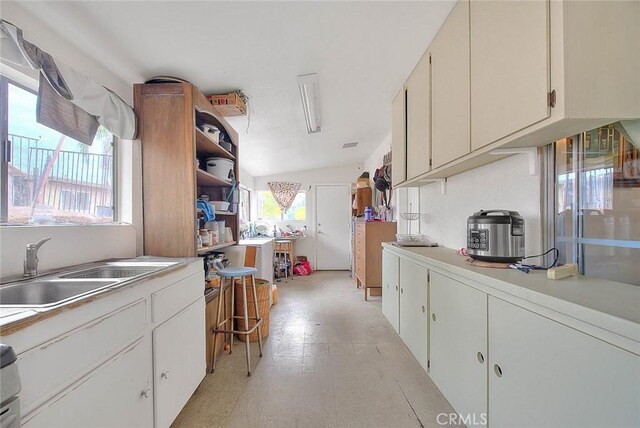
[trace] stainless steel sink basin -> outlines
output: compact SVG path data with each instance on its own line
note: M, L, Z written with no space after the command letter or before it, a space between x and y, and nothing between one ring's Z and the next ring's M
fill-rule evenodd
M18 283L0 288L0 305L13 306L42 306L54 304L102 288L115 284L118 281L114 280L95 279L91 280L72 280L53 279L49 280L38 280L30 282Z
M154 272L164 269L175 264L175 263L114 263L76 272L69 273L60 276L60 278L77 279L83 278L102 279L106 278L119 279L127 279Z

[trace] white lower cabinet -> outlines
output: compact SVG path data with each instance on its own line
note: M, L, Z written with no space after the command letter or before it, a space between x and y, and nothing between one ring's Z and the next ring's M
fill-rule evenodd
M417 264L404 259L400 259L399 270L400 285L399 324L400 337L426 371L428 367L428 278L429 270Z
M489 296L489 422L491 427L630 427L640 425L640 357L574 329L515 305Z
M484 425L486 421L487 405L487 302L487 294L431 270L430 277L430 294L429 299L431 316L429 336L430 344L430 376L457 412L475 425Z
M40 427L146 427L153 426L153 397L151 387L151 366L149 360L150 341L146 337L139 339L33 412L22 419L22 426L31 428Z
M399 288L399 257L389 252L383 250L382 263L383 263L382 286L382 312L397 333L399 333L399 297L400 293Z
M204 329L193 327L205 325L205 304L204 296L153 330L153 358L155 427L169 427L193 393L205 375L206 369L205 354L205 336Z

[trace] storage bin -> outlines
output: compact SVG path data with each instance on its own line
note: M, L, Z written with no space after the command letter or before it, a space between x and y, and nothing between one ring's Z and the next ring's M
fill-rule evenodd
M225 181L230 182L233 176L234 162L229 159L218 157L211 157L206 159L206 172L220 179Z
M270 307L270 295L272 292L272 287L270 282L263 279L255 278L257 299L258 299L258 309L263 322L261 328L263 342L268 337L269 333ZM244 298L242 292L242 279L235 280L235 315L240 316L244 316ZM248 317L255 317L255 313L253 301L253 296L250 284L250 277L246 277L247 295L247 299ZM258 338L257 330L249 335L249 342L257 342ZM237 319L238 330L244 330L244 318ZM239 340L245 342L247 335L238 335ZM249 329L255 325L255 321L250 319L249 322Z

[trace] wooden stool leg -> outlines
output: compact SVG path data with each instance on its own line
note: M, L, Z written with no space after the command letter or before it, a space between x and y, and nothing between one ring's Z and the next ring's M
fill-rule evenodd
M232 278L231 289L231 319L230 317L231 326L230 330L234 330L235 317L235 283L233 279ZM231 354L233 349L234 341L234 333L230 333L230 345L229 354Z
M222 302L224 297L223 294L223 286L225 278L221 278L219 285L218 307L216 313L216 321L213 332L214 338L213 343L212 366L211 373L215 372L216 356L216 349L218 333L216 332L220 326L220 314L222 306Z
M259 313L257 295L255 280L255 276L251 275L253 299L254 301L254 308L256 320L256 325L260 319L261 319ZM262 350L262 339L261 326L258 326L257 330L258 336L259 353L259 357L263 357Z
M243 275L242 280L244 315L244 329L245 331L249 329L249 322L248 311L247 298L246 281L246 277ZM251 376L250 359L250 350L249 335L245 335L245 347L246 351L247 371L248 372L247 376Z

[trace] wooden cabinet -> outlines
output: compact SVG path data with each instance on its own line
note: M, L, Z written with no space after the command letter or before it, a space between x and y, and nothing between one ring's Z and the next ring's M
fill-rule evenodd
M430 71L429 54L427 53L421 59L408 79L406 85L406 169L407 179L412 179L430 170L431 150L431 141L430 122L431 118L430 103Z
M400 294L399 287L399 257L387 251L383 250L382 263L382 312L397 333L399 333L399 298Z
M430 47L431 61L431 77L432 119L431 123L433 168L436 168L469 153L471 149L470 140L470 87L469 64L470 59L469 38L469 2L465 0L459 0Z
M399 305L399 326L400 336L409 349L424 369L428 370L428 279L429 271L425 268L401 257L399 265L400 290Z
M369 222L361 221L357 221L355 228L355 262L356 286L363 286L365 294L365 300L368 300L368 290L372 288L382 288L382 242L390 242L395 241L395 236L398 225L394 222L385 222L373 221Z
M487 413L487 360L488 356L487 331L487 294L436 272L430 271L430 291L429 300L431 316L429 328L430 354L430 376L457 412L462 415L474 415L476 422L481 421L481 417Z
M352 216L360 216L364 214L366 206L372 206L372 190L369 186L364 188L357 188L352 195Z
M134 102L138 123L139 135L142 145L144 227L144 253L148 255L175 257L191 257L229 245L234 243L225 243L215 247L200 249L196 248L196 231L200 225L196 209L196 198L204 193L212 200L224 200L231 187L230 183L206 172L205 160L209 157L220 157L234 161L233 170L235 177L239 177L238 161L239 163L238 135L226 121L193 85L186 83L169 83L165 84L134 84ZM213 125L226 132L232 141L232 152L228 151L207 138L196 126L202 123ZM238 237L238 218L237 210L232 215L216 216L216 220L225 220L227 227L231 227L234 238Z
M79 427L97 426L108 427L125 426L148 427L153 426L153 400L149 346L149 339L140 338L76 382L50 401L22 419L22 426L31 428L40 427Z
M406 98L406 93L404 87L394 99L392 103L392 126L391 130L392 144L392 187L395 187L405 181L407 177L407 172L406 117L405 113L406 106L405 102Z
M640 422L640 357L581 332L502 300L489 296L489 419L492 427L528 426L532 427L605 426L637 426Z
M547 103L547 94L550 90L549 73L549 1L472 1L470 9L471 71L471 115L472 119L471 134L472 148L477 149L544 119L550 115L550 108Z
M154 392L155 398L154 403L155 425L159 427L168 427L179 413L203 378L206 366L205 360L205 336L201 326L205 325L204 296L166 322L153 330Z

